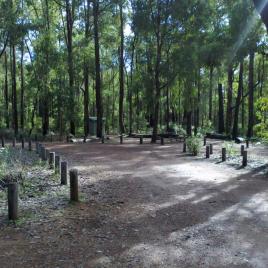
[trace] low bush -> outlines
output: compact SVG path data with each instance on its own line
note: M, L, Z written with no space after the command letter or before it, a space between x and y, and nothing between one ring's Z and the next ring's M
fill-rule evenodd
M202 139L199 137L195 136L191 136L186 139L186 144L189 151L189 152L195 156L199 154L201 150L202 146Z

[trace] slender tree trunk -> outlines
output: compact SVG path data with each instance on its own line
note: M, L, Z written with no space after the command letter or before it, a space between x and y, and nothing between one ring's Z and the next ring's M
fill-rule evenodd
M243 58L240 62L239 80L238 90L237 95L235 107L234 119L233 130L232 137L233 139L237 138L238 134L238 129L239 115L240 105L242 97L243 87L243 82L244 64L244 60Z
M88 59L85 58L84 61L84 135L87 136L89 135L89 66ZM88 44L90 35L90 28L89 30L90 24L90 0L87 0L86 6L85 9L86 9L85 14L85 18L86 22L85 27L85 36L86 44Z
M11 46L12 56L12 95L13 99L12 103L13 113L13 126L15 134L17 137L18 131L18 118L17 101L17 91L16 74L16 51L15 46L12 42Z
M249 94L248 97L248 126L247 137L250 138L253 136L254 117L254 62L255 54L254 50L252 50L250 51L249 60L249 66L248 85Z
M231 64L228 69L228 80L227 97L227 101L226 118L226 133L229 134L231 133L232 121L233 117L232 116L232 102L233 84L233 69Z
M23 64L24 56L24 40L22 40L21 53L21 92L20 109L21 111L20 115L20 119L21 129L24 130L24 119L25 115L24 96L24 62Z
M5 116L6 128L8 128L10 127L9 118L9 102L8 85L8 69L7 54L8 53L4 52L4 56L5 72L5 82L4 89L5 105Z
M123 5L121 1L119 5L120 13L120 38L121 36L120 45L120 56L119 63L120 61L119 68L119 80L120 85L119 102L119 129L121 134L125 132L124 123L124 118L123 113L124 113L123 109L124 97L124 26L123 9Z
M212 106L213 94L213 75L214 67L212 66L210 66L209 82L209 119L212 123L212 112L213 106L212 108L213 104Z
M93 9L94 29L94 33L95 53L95 76L96 84L95 86L96 90L96 99L97 119L97 137L102 137L103 133L103 113L102 102L101 81L100 58L100 54L99 35L99 0L93 0Z
M225 130L224 123L224 106L223 91L222 84L219 84L218 87L218 91L219 107L219 111L218 120L219 118L218 125L219 123L218 128L219 133L223 134Z

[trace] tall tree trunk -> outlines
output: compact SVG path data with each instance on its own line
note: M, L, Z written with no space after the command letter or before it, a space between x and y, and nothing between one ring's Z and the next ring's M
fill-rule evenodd
M87 136L88 136L89 132L89 65L88 60L86 57L84 60L84 135ZM88 44L90 35L90 28L89 30L90 24L90 0L87 0L86 6L85 9L85 22L86 20L85 29L85 36L86 44Z
M243 88L243 82L244 64L244 60L243 58L240 62L239 80L238 90L237 95L235 107L234 120L232 136L233 139L237 138L238 134L238 129L239 113L242 96Z
M69 85L69 95L70 99L69 104L70 110L70 133L75 136L75 122L74 118L75 110L75 102L74 81L74 77L73 56L73 22L74 24L73 18L74 6L72 1L72 6L71 8L70 0L65 0L66 10L66 14L67 34L67 43L68 61L68 65Z
M13 99L12 99L13 117L13 127L15 135L16 137L18 134L18 118L17 101L17 92L16 75L16 51L15 46L12 42L11 46L12 56L12 95Z
M9 116L9 102L8 85L8 69L7 54L5 50L4 55L5 72L5 82L4 89L5 105L5 116L6 128L8 128L10 127Z
M119 5L120 13L120 39L121 37L120 44L120 56L119 63L120 61L119 68L119 80L120 85L119 102L119 130L121 134L125 132L124 123L123 113L124 113L123 109L124 97L124 24L123 11L123 7L122 0Z
M210 66L209 82L209 119L212 123L212 112L213 106L212 108L213 104L212 106L213 94L213 73L214 67L212 66Z
M99 0L93 0L93 9L94 29L94 34L95 54L95 74L96 86L95 84L96 92L96 99L97 119L97 137L102 137L103 133L103 113L102 102L101 81L100 58L100 54L99 35Z
M24 62L23 64L24 58L24 40L22 40L21 51L21 89L20 110L20 119L21 129L24 130L25 107L24 104Z
M224 123L224 106L223 91L222 84L219 84L218 87L218 94L219 106L218 123L218 129L219 133L223 134L225 130Z
M252 50L250 51L249 60L249 65L248 84L248 89L249 93L248 98L248 126L247 137L250 138L253 136L254 117L254 62L255 54L254 50Z
M228 69L228 80L227 97L227 101L226 118L226 133L229 134L231 133L232 121L233 117L232 116L232 103L233 85L233 75L234 75L233 71L233 67L231 64Z

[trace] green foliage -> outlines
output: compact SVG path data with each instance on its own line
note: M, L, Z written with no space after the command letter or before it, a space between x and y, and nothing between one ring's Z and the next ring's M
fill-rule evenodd
M186 140L186 144L189 151L189 152L195 156L199 154L201 150L202 146L202 139L196 136L191 136L193 137L188 137Z
M262 98L258 100L256 106L257 110L256 115L259 122L254 128L255 131L257 136L261 138L267 143L268 143L268 98Z
M229 156L235 156L237 153L237 149L235 147L235 143L233 142L229 142L225 141L223 145L224 148L226 148L226 154Z

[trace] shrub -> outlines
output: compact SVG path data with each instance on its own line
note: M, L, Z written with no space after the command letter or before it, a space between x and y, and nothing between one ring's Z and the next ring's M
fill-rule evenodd
M189 152L195 156L199 154L202 147L202 140L201 138L196 136L191 136L193 137L188 137L186 140L186 144L189 151Z
M225 141L223 147L226 148L226 154L229 156L234 156L237 152L236 148L235 147L235 143L233 142L229 142Z

